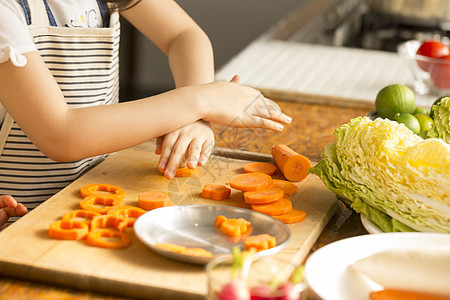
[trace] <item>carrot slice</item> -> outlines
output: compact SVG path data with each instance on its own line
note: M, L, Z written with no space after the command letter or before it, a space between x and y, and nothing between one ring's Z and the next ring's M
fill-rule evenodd
M247 237L244 242L244 246L246 250L248 250L252 248L255 248L257 252L265 250L272 248L276 246L276 239L275 237L268 234L259 234L261 235L256 235Z
M51 238L67 240L79 240L84 239L88 235L89 229L88 225L86 223L77 221L70 221L58 220L50 225L49 229L48 234Z
M89 233L86 240L88 245L105 248L109 248L114 249L127 247L131 243L131 239L128 235L124 233L114 229L103 228L101 229L97 229L90 232Z
M260 172L271 176L276 174L277 168L275 165L269 163L263 162L252 162L254 163L249 163L244 165L243 170L246 173Z
M250 222L242 218L237 219L233 218L228 219L224 220L219 228L220 231L226 235L232 237L238 237L240 236L247 231L250 224Z
M106 214L108 210L115 208L121 205L122 205L122 199L119 198L114 195L94 195L96 194L85 197L80 203L80 207L83 209L98 212L102 214Z
M85 223L90 227L93 218L101 215L101 213L94 211L87 210L81 209L77 209L79 210L74 210L70 212L63 215L61 219L65 221L76 221Z
M93 195L108 195L112 194L116 196L117 198L122 199L124 198L125 194L124 190L119 187L113 185L107 184L91 184L84 186L80 189L80 193L83 199L84 198Z
M301 181L307 177L311 164L308 158L296 152L292 149L287 146L282 144L277 144L272 149L272 155L278 167L286 178L290 181Z
M298 186L295 184L289 181L277 179L273 179L273 182L271 186L269 187L277 187L283 190L284 192L284 194L289 196L295 194L298 190Z
M292 210L285 214L279 215L273 215L273 217L281 221L286 224L297 223L298 223L304 220L306 216L306 214L305 212L300 210L292 209Z
M168 193L164 191L149 191L138 195L139 204L140 208L147 210L151 210L162 207L168 206L172 205L171 204L170 198Z
M210 184L206 184L203 188L201 196L206 199L219 200L227 199L230 197L231 189L223 185Z
M197 167L193 169L192 169L185 167L180 167L182 168L178 168L175 174L175 177L190 177L198 174L199 170L199 168Z
M147 211L143 209L138 207L132 206L119 206L118 208L112 209L107 212L107 214L112 215L114 215L122 217L126 219L128 226L128 227L132 227L134 224L135 220L145 213Z
M220 227L225 220L227 220L227 217L223 216L224 215L220 215L216 217L215 222L215 227Z
M182 253L185 251L186 247L183 246L170 243L156 243L155 246L162 249L173 252L178 253Z
M423 299L430 300L450 300L450 297L426 293L412 291L408 291L391 289L387 289L383 290L377 291L370 293L370 299L373 300L425 300Z
M274 202L280 199L284 196L284 192L282 189L276 188L267 188L267 189L256 191L245 192L244 195L244 199L246 203L253 204L264 204Z
M258 172L254 172L252 173L247 173L235 175L229 179L229 183L232 188L246 192L247 191L252 191L261 190L266 188L272 184L272 177L264 173Z
M211 252L206 250L202 248L190 248L183 246L170 243L156 243L155 246L165 250L177 253L194 256L208 257L212 257L213 255Z
M107 228L119 230L121 232L122 232L127 228L128 224L125 218L120 216L109 214L111 215L104 215L98 216L93 218L91 225L91 230L102 229Z
M186 247L184 252L182 252L182 254L194 256L205 257L211 257L213 256L212 252L206 250L202 248L190 248Z
M281 198L281 199L271 203L265 204L252 204L252 209L254 210L271 216L287 214L289 212L293 209L291 201L287 198Z

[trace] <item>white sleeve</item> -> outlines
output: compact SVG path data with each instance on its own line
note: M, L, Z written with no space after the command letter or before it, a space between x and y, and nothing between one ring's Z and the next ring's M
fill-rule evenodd
M18 4L17 0L1 0L0 5L0 63L3 63L9 60L16 66L21 67L27 63L24 53L37 50L28 32L27 26L24 13L22 7Z

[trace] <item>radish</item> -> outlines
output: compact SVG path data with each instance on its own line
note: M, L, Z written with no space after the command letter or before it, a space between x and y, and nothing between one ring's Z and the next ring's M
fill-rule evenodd
M234 279L223 287L221 291L217 297L221 300L250 300L250 293L247 287L247 285L245 281L241 279Z
M300 294L295 287L295 285L291 282L287 282L283 284L278 288L279 293L280 292L281 292L279 297L274 298L274 299L281 300L299 300L300 298Z
M251 300L272 300L273 298L273 289L268 285L259 285L261 286L256 286L251 289L250 292L251 296Z

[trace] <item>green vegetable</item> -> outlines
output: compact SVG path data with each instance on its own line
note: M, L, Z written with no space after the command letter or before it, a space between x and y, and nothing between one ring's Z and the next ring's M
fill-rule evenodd
M373 121L368 118L355 118L335 131L336 143L327 145L324 150L321 161L315 166L310 169L310 173L318 175L331 191L335 192L339 196L346 199L345 203L356 211L364 214L373 222L381 227L383 231L389 232L398 231L411 231L450 232L450 145L439 139L430 139L424 140L401 124L385 119L380 118Z
M450 96L445 96L436 100L431 109L431 115L433 119L434 123L431 127L427 132L427 138L437 138L441 139L450 144Z

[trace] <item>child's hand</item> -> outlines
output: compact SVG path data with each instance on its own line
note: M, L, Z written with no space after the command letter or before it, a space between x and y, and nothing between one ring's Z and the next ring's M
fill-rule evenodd
M26 214L27 212L27 208L22 204L17 202L12 196L8 195L1 195L0 198L0 228L7 222L10 217L17 216L21 216Z
M206 122L201 120L171 132L157 139L155 153L161 155L158 167L161 172L163 172L165 177L169 179L173 178L178 167L186 160L186 166L192 169L198 166L204 166L206 163L212 151L214 144L214 134L208 122Z
M263 128L277 131L281 131L284 127L283 125L290 124L292 119L283 113L278 105L273 101L265 97L256 89L240 85L240 78L236 74L230 82L215 82L207 85L208 93L208 100L205 107L207 111L205 120L224 126L243 128Z

